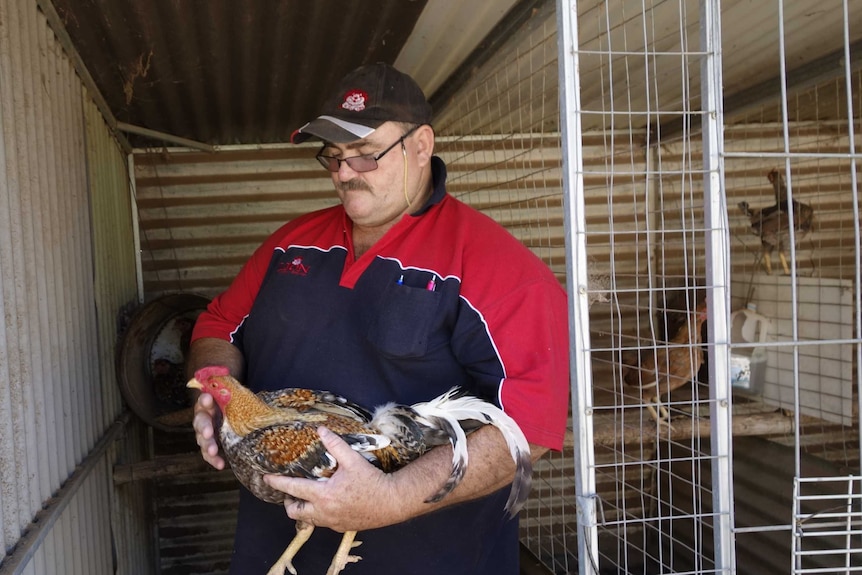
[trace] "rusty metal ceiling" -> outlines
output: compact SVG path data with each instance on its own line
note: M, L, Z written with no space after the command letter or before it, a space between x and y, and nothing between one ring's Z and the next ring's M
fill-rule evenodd
M335 0L37 0L44 12L55 12L54 27L60 23L116 122L213 145L277 143L288 141L291 132L317 114L321 97L348 71L361 64L382 61L396 64L416 77L429 97L517 4L527 4L525 15L536 1L495 0L479 3L456 3L449 0L368 0L348 2ZM163 146L163 141L134 134L127 136L133 147ZM402 52L413 54L400 62L396 62Z
M485 0L478 2L440 0L37 0L66 44L80 56L79 70L85 69L103 100L102 113L116 122L212 145L286 143L291 132L316 114L320 100L343 74L362 63L389 61L415 77L439 112L459 87L469 82L480 64L552 0ZM783 30L779 31L776 3L729 0L722 5L724 55L725 111L739 114L779 95L778 33L786 34L788 82L798 89L844 72L843 15L837 0L826 0L818 5L786 1ZM607 14L601 0L588 0L578 5L585 49L593 49L602 42L605 18L615 20L614 34L624 34L636 47L644 22L625 14ZM656 2L648 23L658 40L678 41L677 4L693 15L685 25L687 35L697 38L696 2ZM683 98L672 91L684 83L681 59L663 58L655 73L667 79L665 101ZM601 96L605 66L593 68L582 62L582 99L588 106ZM852 66L860 67L862 48L862 12L856 5L849 15ZM165 139L141 136L122 126L132 147L165 146ZM627 58L628 67L617 65L615 71L635 74L646 59ZM645 92L632 87L618 92L623 99L642 98ZM679 123L672 119L661 131L670 137ZM627 85L623 77L612 79L617 85Z

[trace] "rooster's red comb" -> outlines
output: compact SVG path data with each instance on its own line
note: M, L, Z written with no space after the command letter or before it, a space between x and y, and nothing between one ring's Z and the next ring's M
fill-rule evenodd
M208 366L199 369L196 371L194 376L197 381L204 382L210 378L216 376L226 376L230 374L229 368L222 366Z

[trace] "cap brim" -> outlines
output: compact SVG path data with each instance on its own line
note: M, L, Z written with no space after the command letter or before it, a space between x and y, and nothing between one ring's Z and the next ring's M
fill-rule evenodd
M320 116L295 131L291 137L291 142L297 144L314 138L333 143L344 143L351 142L368 137L383 122L369 121L369 123L377 123L371 126L346 121L332 116Z

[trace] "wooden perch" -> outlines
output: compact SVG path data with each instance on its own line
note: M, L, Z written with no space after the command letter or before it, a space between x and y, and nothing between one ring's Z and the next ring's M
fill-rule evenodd
M197 473L213 469L203 459L199 452L167 456L161 456L154 459L126 465L118 465L114 467L113 479L115 485L122 485L133 481L151 479L168 476L174 476L191 473Z
M699 437L709 437L711 433L710 420L702 417L695 419L682 415L675 415L671 423L672 429L663 425L658 427L654 421L644 417L641 425L626 423L621 425L619 415L612 412L599 412L593 419L593 444L600 446L610 446L650 441L657 439L678 441L690 438L695 435ZM743 415L734 415L732 421L732 436L753 436L792 433L794 426L794 417L778 411ZM574 434L570 429L565 436L564 449L574 447ZM810 423L818 420L812 417L801 416L800 424ZM629 421L638 422L634 417Z
M183 427L187 426L189 432L193 432L191 427L194 416L194 407L189 407L162 415L155 418L158 423L170 427Z

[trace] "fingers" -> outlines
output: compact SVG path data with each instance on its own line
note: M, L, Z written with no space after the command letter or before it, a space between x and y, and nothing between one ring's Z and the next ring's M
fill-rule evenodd
M326 481L277 475L265 475L264 480L269 486L288 495L284 505L287 514L291 519L341 532L354 529L357 519L356 508L365 504L356 502L367 498L369 486L375 486L383 472L373 466L361 455L356 453L340 436L321 426L317 431L325 450L337 460L337 470Z
M314 523L314 505L305 498L313 499L319 482L308 479L269 474L264 476L264 481L272 488L285 493L284 507L287 514L291 519L317 525L323 526L323 523Z
M308 522L309 523L314 524L313 517L313 506L307 502L302 500L296 500L288 498L286 499L284 504L287 514L291 519Z
M366 461L363 457L355 451L338 435L322 426L316 429L322 443L328 452L336 459L338 466L343 467L350 464L350 462L356 458Z
M303 521L313 524L312 518L313 506L307 501L299 498L298 492L310 495L306 492L304 483L316 483L312 480L269 474L263 476L264 477L264 482L274 489L285 493L284 507L287 514L290 518L299 521Z
M310 480L285 476L280 475L266 474L264 478L265 483L274 489L283 492L288 497L285 501L285 507L292 503L297 501L298 494L295 492L303 490L302 483Z
M326 483L318 480L270 474L264 476L265 482L271 487L284 493L294 500L313 500L320 495ZM341 437L321 425L317 430L322 442L328 453L336 459L337 473L344 473L347 469L356 468L357 464L368 465L367 461L359 454L354 451Z
M195 414L193 421L193 427L195 431L196 441L200 448L203 459L214 468L221 470L225 468L225 463L223 459L219 454L218 445L215 438L215 430L213 424L213 417L215 413L215 405L212 397L208 394L201 394L196 402L194 410Z
M288 516L295 521L304 523L312 526L329 527L326 522L316 518L313 505L307 502L300 500L285 500L285 509ZM334 529L338 532L343 530Z

